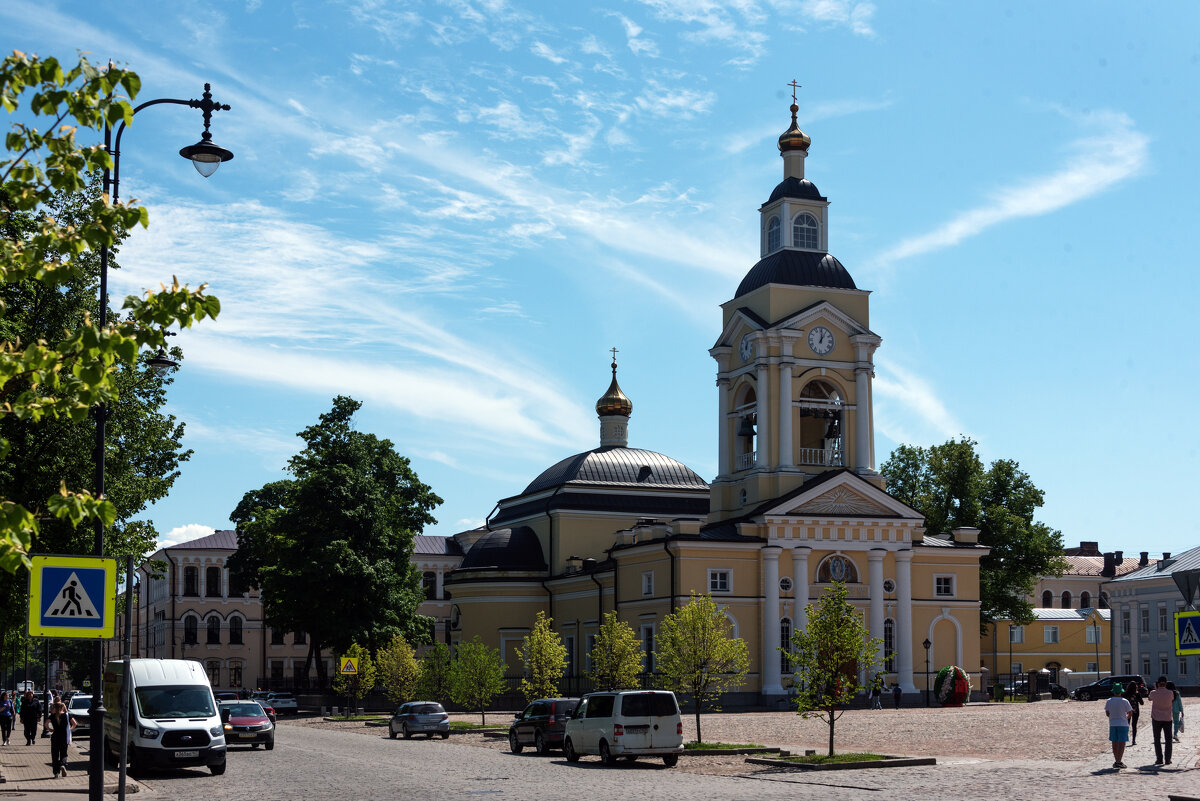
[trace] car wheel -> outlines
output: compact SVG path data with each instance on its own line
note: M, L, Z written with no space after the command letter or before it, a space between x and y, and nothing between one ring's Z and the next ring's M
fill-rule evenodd
M571 740L568 738L564 740L564 753L567 761L571 763L579 762L580 756L575 750Z
M611 767L615 764L615 760L612 754L608 742L602 739L599 746L599 754L602 764L607 767Z
M226 770L227 761L223 761L218 764L213 764L209 766L212 775L216 776L224 774Z
M391 739L395 739L397 737L397 733L394 729L389 726L389 735Z
M523 746L519 741L515 731L509 731L509 739L510 751L515 754L520 754L523 750Z
M678 761L678 754L668 754L663 756L663 762L666 767L673 767L677 765Z
M441 733L441 738L444 740L449 738L449 731Z
M412 735L408 730L406 725L402 726L402 731L404 739L411 739Z
M1091 699L1090 694L1083 691L1078 691L1077 696L1078 700L1083 701L1090 701Z
M269 751L273 750L274 746L274 739L272 738L266 742L265 746L265 750Z
M549 749L546 745L542 732L536 732L535 741L535 746L536 750L539 755L548 755Z

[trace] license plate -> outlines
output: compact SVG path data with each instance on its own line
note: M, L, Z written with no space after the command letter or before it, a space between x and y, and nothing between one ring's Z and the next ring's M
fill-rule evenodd
M239 736L246 739L256 738L258 735L255 733L241 733Z
M197 758L200 752L197 750L188 750L186 751L175 751L175 758Z

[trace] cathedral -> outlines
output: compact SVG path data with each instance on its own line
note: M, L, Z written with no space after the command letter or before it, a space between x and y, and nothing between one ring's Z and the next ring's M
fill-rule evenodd
M640 635L650 671L659 623L694 592L711 594L749 648L752 668L742 689L744 702L769 705L786 697L790 677L785 652L793 632L806 626L806 606L839 580L883 647L878 659L887 680L912 693L926 689L929 672L951 663L965 668L979 689L979 558L987 552L974 529L926 533L921 514L890 495L874 465L872 399L873 357L882 340L869 326L869 295L829 251L830 202L804 174L811 140L799 127L793 101L790 126L778 139L784 175L760 209L760 257L722 308L720 333L709 352L716 364L719 473L710 482L667 455L629 446L632 403L618 384L615 359L610 387L595 405L600 425L600 447L562 459L532 480L520 494L501 500L444 585L452 600L448 631L452 642L480 639L499 649L513 676L523 671L517 651L539 611L547 613L568 649L568 676L584 675L600 620L613 610Z

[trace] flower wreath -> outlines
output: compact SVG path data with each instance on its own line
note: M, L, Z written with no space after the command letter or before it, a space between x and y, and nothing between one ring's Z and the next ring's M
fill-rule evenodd
M937 674L934 684L934 695L942 706L961 706L969 694L969 680L964 670L957 666L945 666Z

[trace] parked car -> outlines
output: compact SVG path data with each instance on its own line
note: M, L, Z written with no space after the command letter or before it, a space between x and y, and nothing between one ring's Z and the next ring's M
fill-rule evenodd
M508 735L511 753L519 754L527 746L533 746L539 754L547 754L550 750L562 747L566 723L580 702L579 698L543 698L535 701L527 706L525 710L518 712L509 730Z
M1049 684L1049 690L1053 698L1057 700L1065 700L1069 699L1071 695L1069 690L1056 682L1051 681Z
M294 715L298 713L298 704L295 695L291 693L270 692L267 696L266 701L275 709L278 714L289 714Z
M577 762L582 755L598 755L606 766L612 766L619 756L631 761L640 756L661 756L665 765L673 768L683 750L683 730L679 708L673 692L656 690L594 693L584 696L566 726L563 748L568 762Z
M214 696L218 702L229 701L235 701L240 700L238 693L234 691L221 691L219 692L214 692Z
M277 722L277 713L273 706L272 706L264 699L263 701L254 701L259 704L267 715L273 725Z
M68 713L76 722L76 727L72 733L72 738L76 739L90 734L90 722L89 711L92 699L91 695L75 693L67 703Z
M219 702L219 710L223 724L227 745L249 744L256 749L261 743L268 750L274 750L274 726L258 702L246 700L225 700Z
M449 738L449 717L440 703L429 701L418 701L403 704L396 709L389 722L389 735L394 739L401 733L405 739L409 739L416 733L425 733L431 740L436 733L444 739Z
M1106 699L1111 697L1113 683L1119 683L1126 687L1130 682L1135 682L1144 688L1145 682L1141 675L1135 674L1128 675L1116 675L1105 677L1095 682L1077 688L1074 692L1075 699L1081 701L1088 701L1098 699Z

